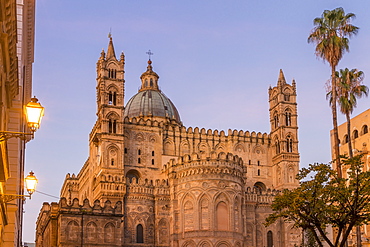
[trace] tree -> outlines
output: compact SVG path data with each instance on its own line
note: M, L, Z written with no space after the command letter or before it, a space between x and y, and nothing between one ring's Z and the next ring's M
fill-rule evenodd
M346 116L347 124L348 145L349 151L349 157L352 158L353 156L352 146L351 139L351 124L350 116L357 105L357 99L363 96L367 96L369 90L367 86L361 84L364 78L364 73L355 69L350 70L347 68L335 73L338 81L337 90L338 103L340 108L340 111Z
M294 223L294 227L298 227L311 232L319 246L323 246L322 240L332 247L343 247L351 231L354 227L367 223L370 219L370 171L362 172L362 154L351 158L342 160L345 167L348 167L347 173L349 177L345 178L339 177L337 171L332 169L329 164L315 164L311 165L307 168L302 168L297 176L300 181L300 185L296 188L291 190L285 190L275 197L272 206L274 213L270 214L266 220L266 226L274 223L277 219L281 218L285 221ZM329 239L325 231L329 225L337 229L337 234L333 240Z
M349 50L349 38L357 33L359 28L351 24L350 23L351 19L355 18L355 14L351 13L345 14L344 9L339 7L333 10L325 10L321 17L314 18L314 24L315 26L308 38L308 42L316 44L315 52L316 56L321 58L329 63L331 67L331 86L333 93L333 98L337 98L336 93L336 78L335 74L336 68L344 53ZM333 131L334 137L334 152L335 162L339 175L341 174L340 161L338 129L337 118L337 110L336 101L333 101L332 108Z
M367 86L361 84L364 77L364 73L355 69L350 70L347 68L336 72L336 76L338 81L337 88L337 99L341 112L346 116L347 126L347 138L349 153L349 157L352 158L353 156L351 130L351 121L350 116L357 105L357 98L361 98L363 95L367 96L369 90ZM357 246L361 246L361 231L359 226L356 227ZM329 101L332 102L332 99Z

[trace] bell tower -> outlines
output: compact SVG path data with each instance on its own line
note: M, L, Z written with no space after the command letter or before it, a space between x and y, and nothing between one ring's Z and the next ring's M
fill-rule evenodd
M90 135L90 152L89 165L92 169L90 170L92 178L90 191L91 195L85 195L91 200L109 200L113 201L122 200L124 183L123 175L124 131L123 119L124 107L124 72L125 58L123 52L120 56L119 61L116 57L111 35L109 35L109 41L107 53L103 50L97 64L97 85L96 89L97 95L97 120Z
M299 184L295 177L299 169L298 137L297 109L296 96L296 82L293 80L291 85L287 84L282 70L280 70L277 86L269 89L269 104L271 136L271 152L273 164L274 183L275 189L288 189L296 187Z

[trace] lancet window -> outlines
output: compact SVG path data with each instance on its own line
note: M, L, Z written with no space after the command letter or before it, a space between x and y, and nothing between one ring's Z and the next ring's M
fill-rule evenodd
M115 69L108 69L108 78L116 79L114 78L116 78L116 74L117 70Z
M111 105L116 105L117 99L117 93L115 92L109 91L108 96L108 104Z
M285 114L286 126L291 126L291 112L290 111L286 111Z
M273 235L272 231L268 231L267 234L267 247L271 247L275 246L273 244Z
M140 224L138 224L136 228L136 243L144 243L144 239L143 226Z
M293 142L291 137L289 135L286 140L286 151L289 152L293 152Z
M108 124L108 132L111 133L116 133L117 131L117 120L111 119L109 119Z

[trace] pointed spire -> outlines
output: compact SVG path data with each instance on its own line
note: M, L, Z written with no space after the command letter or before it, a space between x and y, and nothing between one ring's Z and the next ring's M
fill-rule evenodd
M125 57L124 52L121 52L120 59L121 62L124 62L125 61Z
M105 59L105 52L103 48L101 54L100 59Z
M278 81L278 86L283 86L281 85L286 84L286 82L284 74L282 69L280 69Z
M110 40L109 43L106 56L106 59L109 59L113 57L116 58L113 44L112 37L111 33L110 32L108 36Z

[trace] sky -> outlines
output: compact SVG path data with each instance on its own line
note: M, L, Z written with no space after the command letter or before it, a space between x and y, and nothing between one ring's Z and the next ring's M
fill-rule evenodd
M158 1L140 0L136 1L124 0L36 0L35 59L33 73L33 93L45 108L45 114L41 127L35 134L35 138L27 144L25 173L32 169L39 180L38 191L58 197L66 174L78 173L88 156L88 137L96 119L96 64L102 49L107 50L109 32L111 32L117 57L123 51L126 59L125 70L125 103L137 92L140 85L140 76L146 69L148 57L146 53L150 49L154 54L151 59L154 71L160 76L159 83L161 89L177 107L184 126L223 130L233 129L270 133L268 95L268 87L276 85L280 68L289 84L295 79L297 86L300 166L304 167L313 162L330 162L330 147L331 111L327 102L325 84L330 77L330 66L314 56L314 44L307 44L307 38L313 27L313 19L320 16L324 10L343 6L345 12L356 13L356 18L352 23L360 28L358 35L350 40L350 52L345 54L337 68L361 69L365 74L364 84L370 85L370 1L313 0L309 1L285 0L236 0L226 1L216 0ZM33 242L35 238L35 223L43 202L52 202L58 199L36 192L25 204L23 234L25 242ZM356 115L369 108L370 98L359 99L358 107L352 115ZM345 123L345 117L339 116L339 123Z

